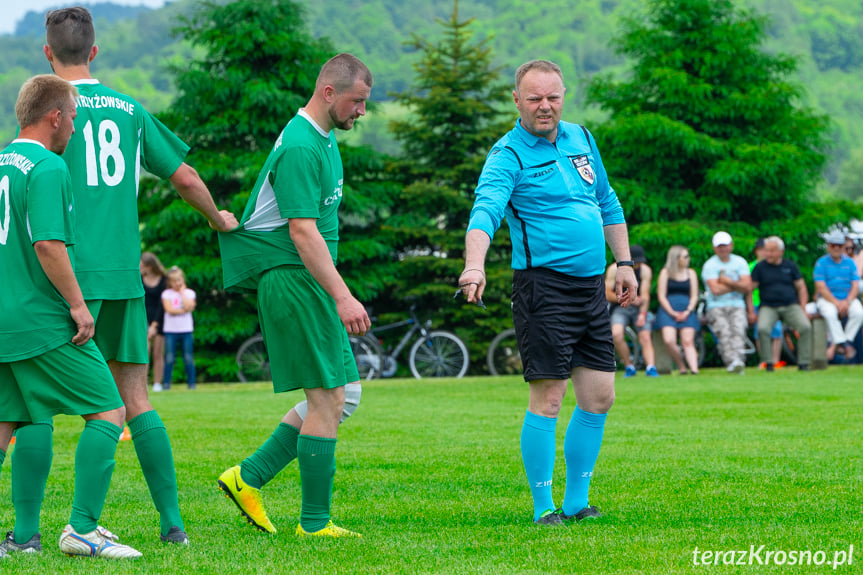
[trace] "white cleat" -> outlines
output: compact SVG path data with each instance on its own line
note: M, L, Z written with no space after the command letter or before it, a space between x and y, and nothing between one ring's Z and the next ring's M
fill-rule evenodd
M119 559L128 559L142 557L141 553L127 545L120 544L117 537L106 529L100 526L92 532L83 535L76 532L71 525L67 525L64 529L59 541L60 550L68 555L73 556L101 557Z

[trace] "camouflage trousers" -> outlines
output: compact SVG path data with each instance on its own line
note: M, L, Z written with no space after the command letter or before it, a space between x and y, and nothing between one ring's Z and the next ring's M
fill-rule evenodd
M707 310L707 317L710 328L718 341L718 347L723 363L727 366L736 360L745 363L746 332L748 324L746 309L737 307L721 307Z

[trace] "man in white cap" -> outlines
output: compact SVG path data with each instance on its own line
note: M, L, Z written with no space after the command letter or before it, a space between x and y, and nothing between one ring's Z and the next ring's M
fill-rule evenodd
M706 287L706 307L709 326L718 340L720 355L729 372L743 374L745 365L745 352L746 330L749 323L755 322L755 313L752 301L752 289L749 266L744 258L733 254L733 239L726 231L718 231L713 235L712 244L715 255L708 259L702 269L702 278Z
M853 342L863 322L863 307L859 299L859 282L856 265L853 259L844 254L845 234L837 231L828 234L825 238L828 253L817 260L813 271L817 309L826 322L831 341L827 351L828 359L832 360L837 350L843 352L846 361L853 359L856 354ZM843 329L842 323L847 317L847 321Z

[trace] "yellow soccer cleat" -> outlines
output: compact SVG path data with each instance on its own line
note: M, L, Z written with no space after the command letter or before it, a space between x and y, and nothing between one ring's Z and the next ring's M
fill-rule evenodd
M361 537L363 535L335 525L331 519L325 527L318 531L314 532L308 532L304 530L301 524L297 525L296 534L303 537L307 536L320 537Z
M238 465L227 470L218 477L218 486L225 494L229 498L235 503L249 523L262 531L269 533L276 533L276 529L268 518L263 506L260 490L250 486L242 480L240 466Z

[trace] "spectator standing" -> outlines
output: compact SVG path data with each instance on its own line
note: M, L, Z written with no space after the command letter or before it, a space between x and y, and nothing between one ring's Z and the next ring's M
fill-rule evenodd
M697 274L690 266L690 254L688 249L681 245L673 245L668 252L665 265L659 273L657 284L657 298L659 305L655 327L661 331L664 343L671 358L677 365L681 375L698 374L698 357L694 339L701 327L695 311L697 305L699 285ZM678 336L681 343L678 347Z
M798 369L804 371L809 369L811 354L811 323L804 310L809 298L808 290L797 265L784 257L785 245L783 240L775 235L764 239L764 259L754 266L751 277L753 288L760 290L761 301L758 313L758 326L761 360L766 363L766 371L773 372L775 359L770 346L771 335L769 331L777 322L779 317L798 333Z
M184 273L179 267L174 266L167 272L167 279L168 289L163 292L161 298L164 309L164 330L166 351L163 381L165 390L170 389L173 369L176 358L176 348L178 344L182 347L182 356L189 390L196 388L196 377L193 353L193 338L194 324L192 313L196 307L196 293L186 286Z
M726 231L717 231L712 238L714 254L702 267L702 276L706 289L706 304L708 323L718 341L719 352L728 372L743 374L745 366L745 353L746 331L749 323L755 323L755 315L751 297L751 281L749 267L745 259L733 253L733 239Z
M770 336L773 365L777 369L785 366L785 362L781 360L782 339L784 328L781 321L777 321L773 327ZM765 238L759 238L756 242L753 252L756 259L749 263L750 272L750 276L755 266L765 258ZM753 306L757 315L759 310L760 302L760 292L757 287L752 290L752 298ZM759 323L757 320L754 329L756 343L760 349ZM766 369L768 362L762 361L758 368Z
M164 267L156 255L151 252L143 252L141 258L140 269L145 295L145 304L148 328L147 333L148 351L153 377L153 391L157 392L163 389L161 379L164 373L165 340L163 331L164 311L162 300L162 294L167 288L166 272Z
M843 352L846 361L853 359L857 355L853 343L863 321L863 307L859 299L859 278L856 265L853 260L844 253L845 237L842 232L832 232L826 236L827 254L816 261L813 273L817 297L816 304L818 311L826 322L830 340L827 351L827 359L832 361L837 351ZM846 320L845 326L842 325L842 320Z
M615 291L615 281L617 270L617 263L612 263L607 269L605 287L606 298L610 307L611 326L615 349L625 367L624 377L628 378L637 375L636 367L633 363L628 345L625 339L625 328L630 325L637 333L642 356L645 362L645 374L650 377L658 377L659 374L655 366L655 353L651 337L654 315L649 311L650 301L650 291L654 271L647 265L644 250L640 245L635 244L630 247L641 305L624 307L619 305Z

